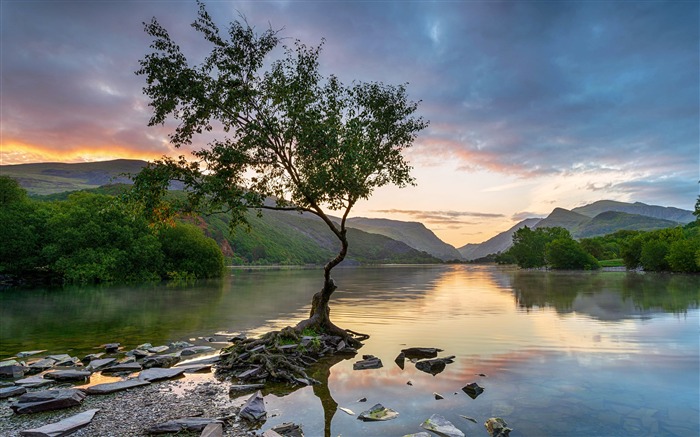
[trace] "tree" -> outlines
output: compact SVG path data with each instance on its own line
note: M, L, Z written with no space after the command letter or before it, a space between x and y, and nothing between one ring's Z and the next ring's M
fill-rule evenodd
M553 240L561 238L567 239L572 239L569 231L560 227L530 229L529 227L525 226L516 231L513 235L513 245L507 252L508 256L514 257L519 267L526 268L535 268L547 266L546 251L546 245Z
M586 251L581 244L571 238L559 238L549 242L546 246L546 258L549 266L553 269L575 269L594 270L601 267L595 257Z
M297 40L292 48L284 46L285 55L265 67L266 58L280 43L278 32L270 29L258 35L244 19L230 23L226 37L222 35L203 4L199 3L198 17L192 26L212 46L211 51L201 64L191 65L166 30L155 18L144 24L146 32L153 38L152 51L142 59L137 74L146 76L145 92L154 111L149 125L163 124L169 117L180 122L169 138L176 147L189 146L199 134L217 131L221 136L192 153L196 160L165 158L148 165L135 179L134 192L146 209L161 217L177 211L204 211L225 210L231 214L233 225L245 223L245 211L250 208L288 210L310 213L319 217L339 240L338 254L324 266L323 289L313 297L310 318L299 323L296 328L315 327L349 338L348 333L330 323L328 301L336 288L330 271L345 258L348 248L346 218L358 200L369 198L376 188L391 184L401 187L414 183L402 152L412 145L418 132L427 126L427 122L414 115L419 104L407 98L405 85L393 86L375 82L344 84L334 75L323 77L319 71L319 57L322 46L308 47ZM181 181L188 193L188 203L179 205L164 205L163 197L172 180ZM328 211L340 211L340 221L331 220Z
M161 243L164 256L165 272L172 276L176 274L191 274L198 278L205 278L221 276L224 266L223 254L214 240L205 236L202 230L191 224L179 223L172 227L166 227L158 232L158 236Z

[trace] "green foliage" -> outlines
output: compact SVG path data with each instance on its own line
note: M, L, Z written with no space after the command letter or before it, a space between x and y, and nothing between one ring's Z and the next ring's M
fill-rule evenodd
M546 251L546 247L548 243L557 239L572 239L569 231L560 227L532 229L526 226L517 230L513 235L513 245L501 259L505 259L505 256L514 258L519 266L523 268L537 268L547 266Z
M601 267L595 257L589 253L585 251L583 247L577 242L571 238L558 238L548 243L545 248L547 263L553 269L573 269L594 270Z
M172 227L167 227L160 230L158 234L164 257L164 269L171 277L193 275L199 278L220 277L223 271L224 262L222 253L215 241L205 236L202 230L192 224L179 223Z
M190 145L194 136L217 129L217 139L193 154L199 161L165 158L150 164L135 177L134 197L154 220L166 218L176 211L227 211L231 228L250 219L247 209L281 209L303 211L319 216L341 243L338 255L325 266L326 284L331 269L345 258L348 248L346 222L348 214L357 201L368 198L376 188L391 184L401 187L414 182L402 152L412 145L418 132L428 125L422 118L413 116L419 104L407 98L405 86L355 82L347 86L332 75L325 77L318 71L321 46L309 47L296 40L294 47L284 47L284 56L274 60L267 58L282 41L271 28L259 35L244 20L231 22L223 36L201 2L197 18L192 26L211 46L211 50L200 65L190 65L178 46L156 19L144 24L145 30L153 39L152 51L141 60L137 74L146 77L145 93L154 111L148 125L163 124L172 117L178 123L169 140L177 147ZM187 194L187 203L164 204L163 199L172 180L181 181ZM280 257L271 247L258 242L250 248L251 261ZM333 221L325 210L343 211L341 221Z
M668 252L666 256L666 260L671 271L680 272L700 272L700 238L696 236L692 238L678 240L671 243Z

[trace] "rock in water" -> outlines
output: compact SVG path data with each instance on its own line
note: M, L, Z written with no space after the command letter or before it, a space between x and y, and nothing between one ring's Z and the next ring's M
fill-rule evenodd
M376 404L371 408L361 413L357 418L364 421L385 421L389 420L394 419L398 417L399 413L393 410L387 408L380 404Z
M401 352L394 360L397 365L403 370L405 365L405 353L403 352Z
M484 424L487 431L491 437L508 437L512 429L507 427L507 424L502 418L497 417L493 418L489 418Z
M383 365L380 359L371 355L367 355L365 359L359 361L353 364L353 369L356 370L375 369L383 367Z
M242 418L252 422L263 421L265 420L267 414L265 409L264 400L260 390L259 390L249 398L241 409L239 415Z
M9 406L16 414L26 414L53 410L67 408L80 405L87 395L78 389L57 389L55 390L45 390L28 393L26 393L19 397L17 401Z
M200 432L206 428L209 424L214 423L223 424L223 422L217 419L196 417L187 417L169 421L149 427L146 432L150 434L155 434L178 433L183 431Z
M484 389L474 382L474 383L467 384L466 386L461 389L469 396L473 399L476 399L482 392L483 394Z
M420 426L425 429L443 437L465 437L465 435L462 431L458 429L450 422L442 416L438 414L433 414L430 418L426 419Z
M436 375L442 372L445 368L447 363L451 363L451 360L443 359L433 359L429 360L424 360L416 362L416 368L424 372Z
M150 356L145 358L142 364L143 368L151 368L155 367L162 368L168 368L172 366L180 361L180 357L176 354L167 354L163 355L158 355Z
M442 349L434 348L430 348L414 347L412 348L402 349L401 352L403 352L406 358L410 359L433 358L437 357L438 352L442 352Z
M43 427L20 431L20 436L31 437L54 437L67 436L88 425L92 420L95 414L100 409L91 409L67 418L55 423L42 426Z
M145 381L154 382L169 379L175 378L181 376L185 372L186 368L151 368L143 370L139 375L138 380Z
M287 422L289 423L283 423L275 427L270 430L278 435L285 437L304 437L301 426L294 423Z

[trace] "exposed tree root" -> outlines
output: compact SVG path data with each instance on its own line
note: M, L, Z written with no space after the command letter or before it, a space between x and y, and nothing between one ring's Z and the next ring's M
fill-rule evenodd
M299 384L310 385L319 383L307 374L308 367L323 357L339 354L356 355L357 349L370 336L339 328L328 321L320 322L312 317L293 327L287 327L279 331L269 332L256 339L238 339L230 346L221 351L222 359L216 370L218 376L233 379L243 383L286 382L294 385Z

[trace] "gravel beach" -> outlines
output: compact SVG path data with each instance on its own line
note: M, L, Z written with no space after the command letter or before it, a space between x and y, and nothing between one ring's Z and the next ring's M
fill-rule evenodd
M150 426L178 418L191 417L225 418L224 435L241 437L256 436L255 431L248 431L246 425L236 417L240 407L228 395L228 384L217 381L212 374L189 374L180 379L153 383L153 384L107 395L90 395L85 399L80 407L41 413L17 415L9 407L12 399L0 400L0 436L20 436L20 431L35 428L58 421L89 409L100 409L90 424L72 435L77 436L138 436L147 435L145 431ZM177 435L188 435L186 432Z

